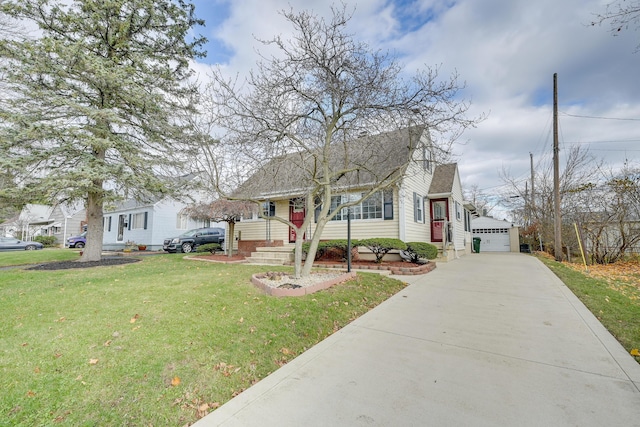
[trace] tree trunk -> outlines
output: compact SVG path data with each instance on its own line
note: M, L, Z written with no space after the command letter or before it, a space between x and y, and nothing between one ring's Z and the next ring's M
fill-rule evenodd
M228 221L228 235L225 236L226 243L227 245L228 256L230 259L233 255L233 248L235 237L234 239L235 227L235 223L234 221L230 221L229 223Z
M294 256L294 277L297 279L308 276L309 273L305 274L302 268L302 245L304 241L304 234L301 229L295 227L294 229L296 233L295 247ZM309 258L309 255L307 255L307 262Z
M306 260L302 269L302 277L306 277L310 275L314 263L315 257L320 239L325 226L327 222L326 218L322 217L324 218L319 219L316 225L315 231L312 239L310 245Z
M90 192L88 196L86 209L88 222L87 227L86 244L83 250L83 254L79 262L97 261L101 261L103 236L103 198L101 193L94 192Z

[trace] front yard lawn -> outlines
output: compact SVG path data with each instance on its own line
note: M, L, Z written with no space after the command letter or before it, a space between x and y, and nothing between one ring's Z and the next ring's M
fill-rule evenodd
M16 251L4 251L0 252L0 268L10 266L34 264L37 264L45 262L73 260L79 259L79 250L54 248L46 248L42 250L26 251L22 250Z
M324 291L303 297L276 298L264 295L249 283L252 273L279 269L272 266L229 265L187 261L177 254L144 257L141 262L119 266L53 271L32 271L16 268L0 271L0 418L3 424L15 426L53 425L76 425L181 426L192 423L406 286L403 282L375 274L361 274L357 279Z

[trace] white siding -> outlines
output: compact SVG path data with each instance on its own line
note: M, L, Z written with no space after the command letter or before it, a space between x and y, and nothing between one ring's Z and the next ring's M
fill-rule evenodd
M186 204L167 198L153 205L140 206L130 209L116 211L104 212L105 221L103 239L103 246L107 249L117 249L123 247L125 242L130 241L147 245L148 249L161 250L164 239L177 236L191 229L204 226L204 221L189 219L187 223L187 228L183 229L177 228L177 217ZM124 215L128 223L130 215L147 212L147 227L135 229L129 227L125 227L122 241L118 241L118 223L120 215ZM211 223L211 226L226 228L226 223ZM111 228L109 231L109 218L111 218Z
M459 251L464 251L466 248L466 234L464 228L464 200L458 170L456 169L452 190L452 195L450 199L450 220L453 225L453 240L454 248ZM456 213L456 205L460 215L459 219Z
M404 221L404 236L399 238L406 242L414 242L419 241L426 242L430 242L430 219L429 204L427 195L431 184L432 177L432 173L423 169L421 165L417 162L412 162L408 167L406 176L402 183L402 197L400 201L404 207L404 216L399 220ZM424 222L416 222L414 218L414 192L424 199L423 213Z
M380 237L399 238L399 230L398 192L394 189L393 202L393 220L378 219L356 220L351 220L352 239L360 239L372 237ZM266 240L267 232L266 219L256 219L254 220L244 220L236 224L236 237L240 231L242 240ZM347 239L347 220L331 221L325 226L320 240L341 239ZM286 244L289 240L289 227L276 220L270 220L270 232L271 240L283 240ZM276 216L287 219L289 218L289 200L275 201L276 211ZM311 237L315 231L316 224L314 219L307 231L307 239Z
M235 233L237 238L240 234L242 240L267 240L268 236L272 240L281 240L287 243L288 239L289 227L277 220L268 220L268 225L266 219L258 218L260 219L245 219L235 224ZM280 218L289 219L289 200L282 200L274 201L275 207L275 215Z

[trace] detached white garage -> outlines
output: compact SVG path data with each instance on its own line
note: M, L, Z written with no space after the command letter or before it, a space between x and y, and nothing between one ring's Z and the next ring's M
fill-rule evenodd
M480 238L480 252L519 252L519 238L518 227L513 225L511 222L503 221L488 217L481 217L472 219L472 234L473 238Z

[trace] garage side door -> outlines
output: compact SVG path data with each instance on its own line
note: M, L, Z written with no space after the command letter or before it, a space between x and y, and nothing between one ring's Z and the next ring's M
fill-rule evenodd
M509 228L473 228L472 233L473 237L477 237L481 238L480 247L480 252L510 252Z

